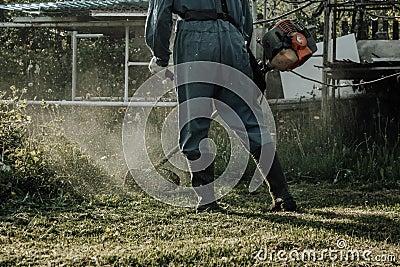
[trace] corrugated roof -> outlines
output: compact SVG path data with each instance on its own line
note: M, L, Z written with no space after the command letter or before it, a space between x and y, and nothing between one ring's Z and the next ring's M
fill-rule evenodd
M0 5L0 9L15 11L34 14L40 16L88 16L92 10L113 11L143 11L147 10L148 6L149 0L108 0L90 1L83 0L79 1L50 2L42 3L16 4Z

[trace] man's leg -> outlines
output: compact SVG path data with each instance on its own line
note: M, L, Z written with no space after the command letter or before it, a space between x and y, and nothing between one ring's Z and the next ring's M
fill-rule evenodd
M266 176L266 181L269 187L270 194L272 199L272 204L269 211L296 211L297 207L296 203L291 194L288 187L287 181L280 163L277 153L275 151L274 157L270 165L268 174ZM265 159L261 158L260 160L260 153L264 148L262 147L253 153L252 152L253 156L261 168L265 176L265 171L267 168L262 166L265 164Z
M184 84L178 88L179 112L179 123L180 133L179 142L181 150L186 156L188 160L189 169L191 174L191 181L199 200L197 211L205 211L218 208L215 199L213 184L214 178L214 155L210 152L206 142L210 125L213 108L212 100L215 88L213 85L201 83Z
M289 191L286 178L284 174L278 158L275 154L275 148L270 137L269 131L262 121L258 122L254 113L261 112L261 109L255 100L251 109L239 96L238 96L228 89L221 88L217 95L217 99L229 106L232 111L233 109L241 119L246 129L242 129L235 125L231 128L237 132L239 136L243 136L243 131L246 131L249 142L249 150L258 164L266 179L272 199L272 203L271 211L278 211L283 210L292 211L296 210L296 204ZM219 114L230 126L232 117L229 113L230 111L223 105L216 105ZM261 114L258 115L262 118Z

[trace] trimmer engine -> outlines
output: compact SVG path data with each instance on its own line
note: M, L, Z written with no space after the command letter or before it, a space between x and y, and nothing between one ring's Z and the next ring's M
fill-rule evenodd
M264 53L263 60L264 66L268 66L283 71L291 70L300 66L304 63L318 50L314 39L306 27L301 23L297 21L293 21L289 19L279 21L271 30L266 33L262 39L262 44Z

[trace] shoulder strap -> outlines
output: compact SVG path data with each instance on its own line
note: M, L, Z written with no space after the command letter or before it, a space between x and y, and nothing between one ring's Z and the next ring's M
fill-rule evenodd
M266 88L265 73L262 72L260 68L257 60L251 51L249 46L247 46L247 50L249 54L249 59L253 74L253 80L263 94L264 94ZM226 20L230 22L232 24L240 31L240 29L236 22L234 20L229 14L227 6L227 1L225 0L221 0L222 11L227 18Z
M227 1L225 0L221 0L222 11L227 14L229 14L227 6Z
M239 30L239 32L241 32L240 27L233 18L233 17L230 16L227 5L227 1L225 0L220 0L223 14L222 12L222 17L217 17L229 22Z

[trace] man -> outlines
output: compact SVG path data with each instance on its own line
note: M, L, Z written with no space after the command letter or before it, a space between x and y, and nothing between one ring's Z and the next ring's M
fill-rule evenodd
M208 61L220 63L233 67L251 78L252 74L246 44L250 43L253 27L251 14L248 0L150 0L146 25L146 43L154 55L148 67L152 73L156 73L168 65L171 52L169 48L172 26L172 14L178 14L179 18L177 22L174 49L174 63L179 64L187 62ZM205 83L189 83L179 86L177 90L179 104L198 98L214 99L220 103L224 103L239 116L245 128L249 141L249 151L255 158L265 174L269 172L267 179L273 201L271 211L296 211L296 204L288 189L287 183L278 159L273 152L274 147L271 141L265 142L261 137L264 131L265 126L259 125L251 108L239 97L228 89ZM201 141L207 137L211 121L210 117L195 117L199 110L212 110L212 103L198 104L185 104L185 109L179 107L179 114L180 135L179 142L181 150L188 160L193 186L198 196L199 200L196 210L200 212L220 209L215 200L214 191L208 185L214 181L214 166L211 155L201 145ZM217 107L218 114L226 121L227 114L221 114ZM206 165L198 163L200 158L205 162L210 162ZM186 122L182 117L195 118Z

